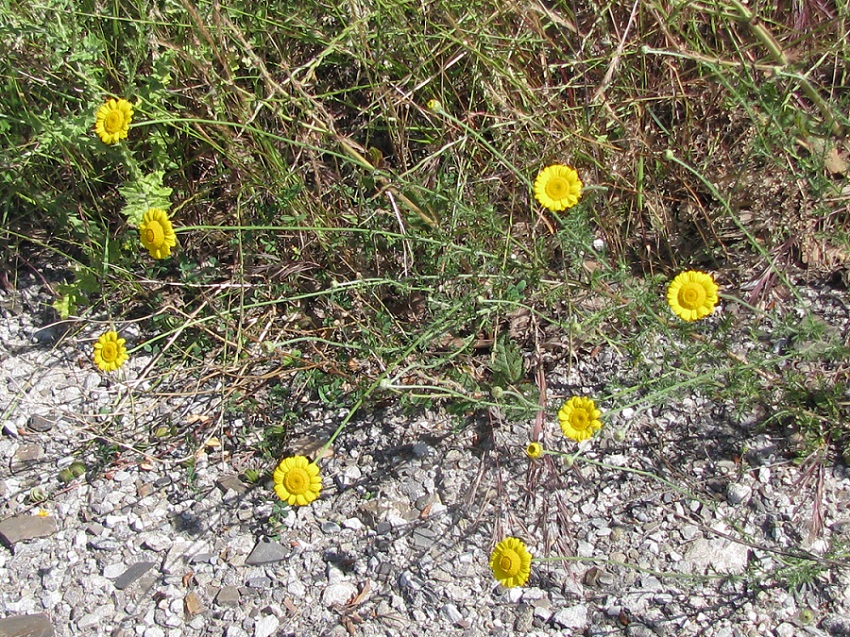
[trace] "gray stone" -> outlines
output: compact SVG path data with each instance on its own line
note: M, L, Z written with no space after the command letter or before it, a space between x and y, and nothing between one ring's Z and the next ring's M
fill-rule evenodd
M35 468L36 463L40 460L43 454L43 449L40 444L28 443L22 443L18 448L11 462L11 469L13 474L31 468Z
M796 628L794 625L787 622L783 622L775 628L775 632L778 637L794 637L796 634Z
M690 524L686 524L681 527L680 532L684 540L688 541L692 540L698 536L700 532L699 528L695 525Z
M222 476L216 480L216 484L221 491L225 493L229 490L237 493L238 494L244 494L248 489L248 485L241 481L238 476L234 474Z
M545 623L549 621L553 614L553 610L551 608L551 604L548 599L544 598L533 601L533 616Z
M729 503L733 505L736 505L744 503L749 499L752 493L751 487L738 483L730 483L727 488L726 498Z
M145 561L136 563L127 568L115 581L114 585L117 590L124 590L140 578L156 564L153 562Z
M351 582L339 582L328 586L323 592L322 597L323 604L328 607L333 606L343 606L354 597L357 595L357 588Z
M423 589L424 583L409 571L405 571L400 574L398 581L403 588L408 588L414 591Z
M424 458L432 454L434 450L431 446L426 443L422 442L418 442L413 445L412 450L414 456L418 458Z
M321 523L320 527L323 533L333 535L338 534L341 530L340 525L334 522L326 521Z
M588 610L586 605L577 605L572 607L561 609L554 614L552 620L558 625L564 628L582 629L586 628L588 622L587 618Z
M117 541L106 536L105 538L95 538L87 544L94 549L106 551L112 551L121 548L121 544Z
M516 633L530 633L533 627L534 616L532 607L524 604L519 610L514 626Z
M151 550L158 552L164 551L170 549L173 544L172 538L163 533L152 533L144 539L143 546Z
M125 564L119 562L106 565L103 569L102 575L108 579L115 579L123 573L127 568Z
M32 614L30 615L21 615L8 617L4 619L0 619L0 637L51 637L55 634L53 626L49 618L46 614Z
M850 618L842 617L838 615L831 615L824 618L821 624L821 628L827 631L831 637L850 637Z
M279 621L274 615L267 615L258 618L255 622L254 627L254 637L270 637L278 629Z
M56 533L58 529L56 521L52 516L17 515L0 522L0 541L13 551L17 543L37 538L47 537Z
M415 528L412 534L413 545L415 549L422 550L426 550L432 546L436 542L437 534L429 528Z
M280 562L287 558L290 552L278 542L262 540L256 544L256 545L244 562L248 565L260 565Z
M695 572L704 572L711 568L717 573L742 574L746 568L748 560L748 546L721 538L711 539L699 538L692 543L686 554L682 565L684 570L690 569Z
M351 517L353 518L346 519L342 524L344 528L354 531L359 531L365 528L364 525L360 519L355 517Z
M54 415L46 416L39 414L32 414L28 421L28 428L33 431L38 432L47 432L54 428L55 425L59 422L60 418Z
M463 617L461 613L455 604L448 603L442 606L440 610L441 615L454 625L461 621Z
M271 579L265 576L261 576L257 577L254 577L247 580L248 587L253 588L267 588L271 587L272 581Z
M91 391L99 387L102 381L101 375L95 372L90 372L83 377L82 385L85 390Z
M652 629L645 625L638 622L631 622L626 629L626 633L628 637L657 637L656 633Z
M238 606L240 602L240 595L238 587L232 586L223 586L216 595L214 599L215 603L221 606Z
M101 617L96 613L87 613L76 622L78 628L82 630L86 630L91 628L97 625L101 622Z

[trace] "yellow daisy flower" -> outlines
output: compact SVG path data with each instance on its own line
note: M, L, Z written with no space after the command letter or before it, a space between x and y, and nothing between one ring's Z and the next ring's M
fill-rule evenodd
M119 369L128 359L128 355L125 346L126 339L119 338L117 332L113 331L109 331L99 337L97 342L94 344L93 357L95 363L103 372L110 372Z
M667 300L673 312L685 321L695 321L710 315L719 300L718 293L719 289L713 278L709 275L700 271L692 270L678 274L671 283L667 292Z
M595 403L592 399L581 397L572 397L562 406L558 413L559 423L564 435L579 442L590 438L602 427L602 423L599 419L601 412L596 408Z
M576 205L581 197L583 185L576 170L568 166L557 164L544 168L537 176L534 183L534 196L546 208L553 211L558 211L570 208Z
M132 106L126 99L111 99L99 107L96 116L95 130L105 144L115 144L127 137L130 124L132 120L133 112Z
M523 585L529 580L532 557L523 542L517 538L509 537L497 544L491 555L490 566L496 579L505 587L514 587Z
M317 498L322 488L322 481L317 465L308 461L305 456L295 456L283 459L275 470L273 476L275 492L280 499L294 505L302 506L308 504Z
M540 457L542 454L543 449L541 444L538 442L532 442L527 445L526 450L527 457L534 459Z
M176 235L166 212L157 208L151 208L144 215L139 227L141 244L149 251L151 256L156 259L163 259L170 256L171 248L177 245Z

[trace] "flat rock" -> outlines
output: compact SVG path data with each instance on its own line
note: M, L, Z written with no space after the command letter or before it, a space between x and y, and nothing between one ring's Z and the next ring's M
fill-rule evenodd
M821 624L821 628L828 632L831 637L850 637L850 619L836 615L831 615L826 617L825 617Z
M54 428L59 421L59 417L51 415L52 416L47 416L39 414L32 414L28 421L28 428L33 431L38 432L47 432Z
M257 619L254 625L254 637L270 637L277 629L279 625L278 619L273 615L266 615L268 616L263 616Z
M437 541L437 535L432 529L421 527L413 530L412 537L414 548L418 550L427 550Z
M234 586L223 586L216 595L214 599L215 603L221 606L237 606L240 602L240 598L241 596L238 587Z
M245 564L252 565L260 565L280 562L287 558L290 552L278 542L262 540L256 544L256 545L245 561Z
M221 491L226 493L229 490L233 491L239 494L243 494L248 490L248 486L240 480L238 476L234 474L222 476L216 480L216 484Z
M686 568L690 565L692 572L705 572L710 568L718 573L737 574L743 573L746 568L748 560L748 547L742 544L733 542L722 538L712 539L700 538L693 541L685 556L682 566Z
M205 610L198 594L194 591L190 591L184 598L184 611L189 616L194 616L200 614Z
M129 567L116 579L114 584L116 589L120 590L124 590L140 578L156 564L154 562L144 561L133 564Z
M587 619L588 609L584 604L571 607L562 609L553 614L552 621L556 624L566 628L582 629L586 628L588 621Z
M55 518L48 516L17 515L0 522L0 541L13 550L17 543L36 538L47 537L57 532L58 528Z
M323 592L322 597L322 602L326 607L335 606L344 606L350 600L357 595L357 589L355 585L349 582L339 582L328 586Z
M43 454L43 449L40 444L30 443L25 443L20 445L13 458L11 465L11 469L14 474L29 468L34 468L36 464L41 458Z
M733 505L736 505L744 503L749 499L752 493L751 487L738 483L730 483L727 488L726 498L729 503Z
M8 617L4 619L0 619L0 637L51 637L55 634L53 626L46 614L33 614L29 615L21 615Z

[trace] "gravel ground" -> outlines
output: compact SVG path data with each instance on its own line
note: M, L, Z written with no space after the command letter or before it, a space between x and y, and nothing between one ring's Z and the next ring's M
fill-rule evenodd
M820 474L789 463L788 440L731 417L727 408L699 395L676 396L667 409L613 414L585 456L608 467L581 461L569 469L554 455L531 463L522 453L532 423L506 423L495 417L459 429L441 410L425 411L411 418L394 405L355 417L322 462L323 496L308 507L289 509L276 503L266 483L252 484L240 478L246 468L260 467L251 451L261 440L255 427L230 411L223 416L215 397L154 395L144 372L152 359L134 354L119 376L100 374L90 362L91 345L103 326L69 334L48 325L50 296L33 281L22 280L17 294L0 294L0 407L4 418L0 440L0 635L270 636L275 635L708 635L850 635L850 574L838 565L794 558L803 553L820 560L830 545L850 541L850 473L845 465L827 463ZM604 347L576 367L555 366L547 376L550 413L571 393L590 394L629 365L618 353ZM535 556L530 583L522 589L503 589L492 579L487 560L494 542L508 534L524 538ZM294 450L315 450L346 414L316 404L293 437ZM805 296L828 324L848 337L847 292L809 288ZM216 440L203 439L194 447L155 445L156 453L137 449L159 427L177 423L182 428L216 432ZM87 472L67 482L59 474L76 460L84 460ZM567 449L551 416L545 429L549 445ZM817 495L824 527L813 536L809 527ZM131 345L138 333L128 324L118 326ZM544 555L571 556L569 561L542 561Z

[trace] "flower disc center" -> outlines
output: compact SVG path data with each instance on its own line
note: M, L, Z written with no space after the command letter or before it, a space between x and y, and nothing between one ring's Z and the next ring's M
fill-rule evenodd
M154 222L147 226L145 230L145 237L149 245L156 247L158 247L162 245L164 237L164 233L162 227L159 223Z
M546 181L545 190L546 194L553 200L559 200L564 198L569 192L570 188L569 181L559 176L555 176Z
M289 470L284 478L283 483L289 493L296 495L301 495L307 492L310 482L310 478L306 470L300 467L296 467Z
M512 576L518 573L520 568L521 562L518 555L513 551L506 551L499 559L499 568L508 575Z
M586 411L582 409L577 409L573 411L570 420L571 424L575 430L583 430L587 428L589 424L589 420L588 415Z
M116 110L112 110L107 115L104 121L104 127L107 132L111 134L119 132L122 128L124 118L120 111Z
M110 363L115 361L117 358L117 347L116 343L109 341L111 342L104 343L101 352L101 356L103 360Z
M705 301L706 297L705 289L700 284L691 283L683 286L680 291L678 299L681 306L691 310L697 309L698 307L702 306Z

